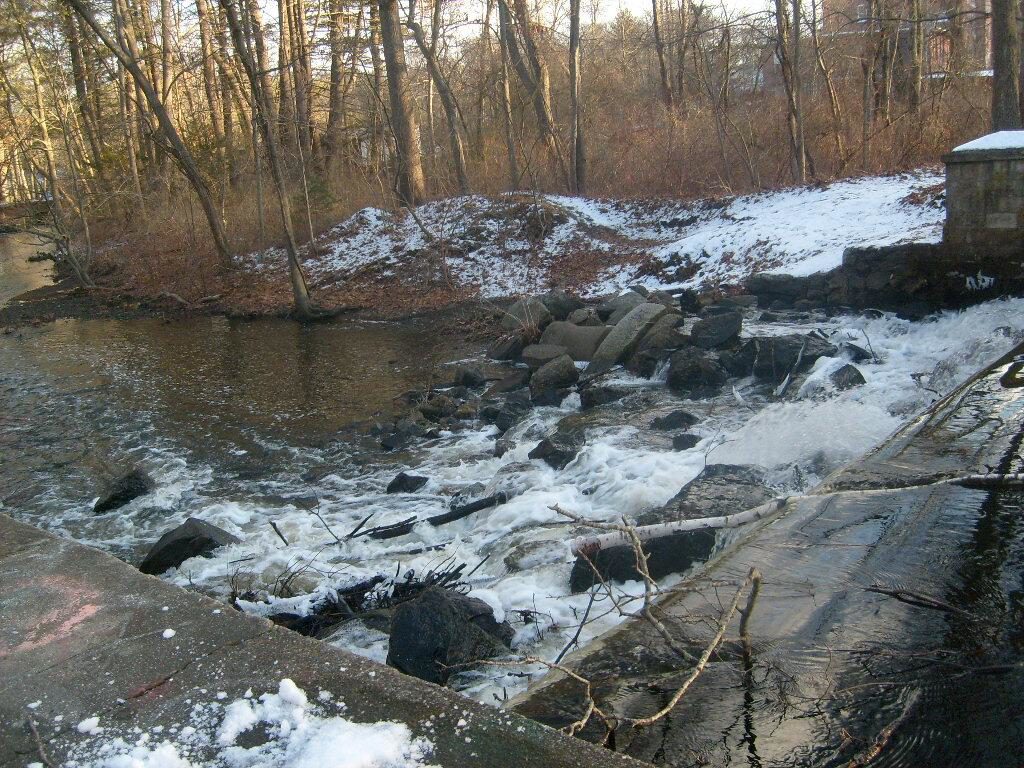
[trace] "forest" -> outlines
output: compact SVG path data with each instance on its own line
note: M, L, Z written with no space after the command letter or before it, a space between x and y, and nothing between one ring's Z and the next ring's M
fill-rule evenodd
M348 0L157 0L5 0L0 42L3 108L0 112L0 199L5 204L44 199L58 255L85 286L93 285L97 257L130 266L135 283L167 282L174 273L212 276L231 269L239 255L282 245L298 314L316 316L301 263L301 248L325 228L366 205L413 211L423 201L473 194L562 193L621 198L708 198L919 167L987 128L1020 125L1020 10L1006 0L985 6L957 0L950 6L927 0L788 0L744 5L665 0L616 7L608 0L463 0L352 2Z

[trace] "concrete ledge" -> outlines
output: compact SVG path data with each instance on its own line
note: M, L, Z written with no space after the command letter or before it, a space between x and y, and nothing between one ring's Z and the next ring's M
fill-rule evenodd
M257 694L275 690L285 676L313 694L325 688L348 705L344 716L358 722L392 720L407 723L414 736L427 736L436 747L432 761L448 768L467 766L625 766L639 763L572 738L521 717L475 703L454 692L411 678L362 658L238 612L225 605L142 574L125 563L97 550L53 536L0 514L0 766L22 766L41 760L27 721L32 716L53 762L61 765L75 744L86 738L72 726L96 714L104 724L143 729L187 723L193 699L202 698L199 689L226 692L230 701L250 689ZM454 725L462 718L469 723L456 734ZM428 732L424 722L432 716L435 728ZM64 717L59 731L53 721L58 714ZM168 627L176 631L174 638L162 637Z

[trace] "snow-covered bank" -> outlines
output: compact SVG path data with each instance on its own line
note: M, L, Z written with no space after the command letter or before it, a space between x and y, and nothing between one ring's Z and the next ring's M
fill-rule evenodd
M272 768L440 768L429 759L433 748L427 737L413 737L407 724L395 722L358 723L345 718L346 703L336 699L330 691L320 690L314 702L290 679L281 679L277 692L255 696L252 691L229 703L224 692L214 693L195 703L187 721L167 728L160 726L147 730L123 728L114 717L110 726L103 717L88 718L75 726L79 732L93 737L76 745L66 765L76 768L246 768L253 766ZM55 725L59 732L64 718L58 714ZM28 768L42 768L43 763L30 763ZM251 738L254 733L263 733L263 739ZM243 735L251 736L247 745Z
M799 276L837 268L846 247L939 241L944 213L941 200L942 174L926 170L910 174L865 178L719 200L693 202L597 200L552 195L454 198L425 204L418 211L419 223L406 213L366 208L325 233L307 255L307 267L316 282L326 284L356 278L387 281L421 280L425 269L434 277L477 292L487 298L538 292L553 284L573 288L585 295L603 295L637 283L653 288L707 288L740 281L755 272L783 272Z

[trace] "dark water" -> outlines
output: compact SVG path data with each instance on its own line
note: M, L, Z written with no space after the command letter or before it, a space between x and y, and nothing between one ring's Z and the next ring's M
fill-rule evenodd
M0 509L124 555L126 530L104 531L88 513L88 506L107 480L138 464L158 473L158 480L183 496L173 506L189 508L199 487L206 498L265 494L287 477L290 493L301 492L303 475L361 461L349 425L393 413L395 397L408 389L426 386L445 374L442 364L480 351L473 346L437 335L425 324L346 323L305 326L286 320L234 320L206 317L182 320L63 320L0 337ZM7 238L0 240L0 296L7 297L48 283L50 263L28 263L24 256L33 249Z

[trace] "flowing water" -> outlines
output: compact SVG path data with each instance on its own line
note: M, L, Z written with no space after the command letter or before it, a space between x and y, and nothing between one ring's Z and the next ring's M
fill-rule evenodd
M331 591L373 574L427 570L449 560L475 567L469 587L515 627L518 651L553 658L575 633L589 598L568 595L570 525L552 509L553 505L594 520L613 520L658 508L710 463L746 463L761 466L776 491L801 489L877 444L913 415L1022 338L1024 300L1009 300L914 324L888 316L814 317L770 326L748 316L747 334L793 333L820 328L835 341L847 339L872 349L878 360L861 365L867 384L839 393L827 378L846 360L823 357L805 380L779 399L749 380L706 402L681 402L665 390L663 373L650 382L621 374L617 382L634 390L623 403L581 416L575 394L557 407L537 408L513 432L512 448L500 458L493 456L496 429L474 422L398 454L383 453L374 434L354 426L388 413L401 392L445 380L444 363L483 360L479 344L437 337L428 323L346 323L305 327L285 320L65 320L0 336L0 511L136 562L159 535L193 515L221 526L243 540L164 575L171 582L226 598L234 589L261 591L277 608L302 612ZM474 498L500 490L513 497L507 503L438 529L423 525L400 539L335 541L372 513L374 526L446 511L453 497ZM537 441L567 417L586 427L587 447L561 472L526 457ZM105 481L137 464L157 479L157 491L113 513L95 516L90 509ZM9 297L46 279L39 265L25 266L25 248L3 238L0 242L0 297ZM504 699L527 684L517 667L461 675L457 685L482 700ZM681 406L697 414L700 443L690 451L672 451L669 435L648 428L652 417ZM332 641L382 661L388 639L382 633L353 624ZM431 478L417 494L383 494L388 481L404 468ZM595 610L579 639L586 642L623 619L610 605ZM269 596L280 577L300 570L290 583L298 597ZM514 569L505 560L511 552L530 554ZM636 595L640 585L630 584L622 592Z

